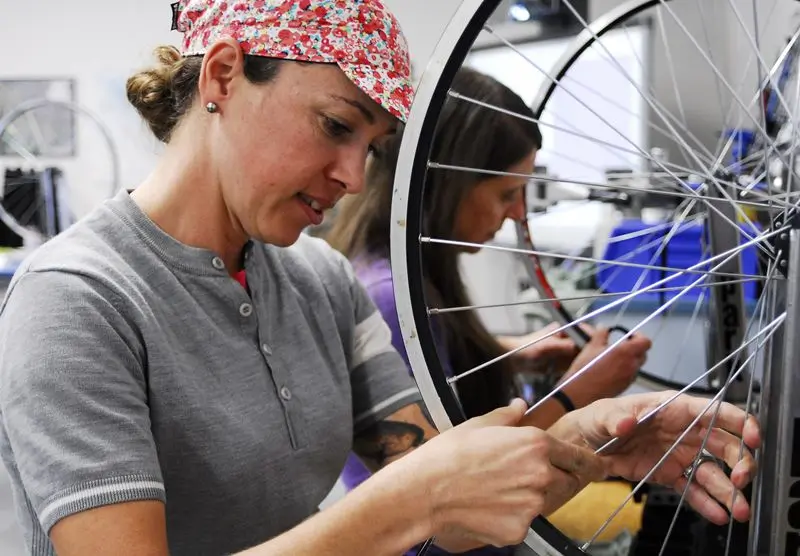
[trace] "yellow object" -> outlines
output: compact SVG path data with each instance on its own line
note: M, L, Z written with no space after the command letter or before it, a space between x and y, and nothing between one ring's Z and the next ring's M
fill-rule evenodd
M752 222L756 222L758 217L758 213L753 206L746 205L744 206L740 205L743 214ZM746 223L746 221L741 214L737 213L737 221L741 223Z
M609 481L591 484L569 502L554 513L548 516L548 520L564 534L575 541L588 541L610 516L625 500L630 494L632 488L629 484ZM632 536L636 534L641 527L644 502L637 504L631 499L597 539L597 542L608 542L614 540L626 529Z

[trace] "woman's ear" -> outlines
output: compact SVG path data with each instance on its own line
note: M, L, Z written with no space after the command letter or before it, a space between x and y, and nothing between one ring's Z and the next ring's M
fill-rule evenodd
M200 101L203 106L211 102L217 105L219 111L224 111L225 104L229 100L235 81L240 77L244 77L244 55L238 43L233 38L225 38L215 43L209 48L204 57L198 82Z

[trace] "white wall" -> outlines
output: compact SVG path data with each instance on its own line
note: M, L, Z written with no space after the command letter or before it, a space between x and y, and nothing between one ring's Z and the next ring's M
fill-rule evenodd
M409 43L415 76L421 75L424 70L428 60L433 53L440 36L453 14L460 4L460 0L385 0L398 19Z

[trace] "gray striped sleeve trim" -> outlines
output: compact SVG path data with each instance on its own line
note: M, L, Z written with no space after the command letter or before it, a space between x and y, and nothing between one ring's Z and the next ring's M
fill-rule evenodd
M354 429L360 430L374 422L379 421L412 403L422 400L420 393L416 386L404 390L392 396L354 417Z
M367 318L356 326L354 336L354 342L351 365L351 370L360 366L381 354L394 351L392 343L392 337L390 328L384 320L380 312L376 310Z
M67 516L104 505L141 500L155 500L166 502L165 489L160 479L146 475L137 474L92 481L62 491L46 500L39 512L39 520L44 531L48 532L53 525Z

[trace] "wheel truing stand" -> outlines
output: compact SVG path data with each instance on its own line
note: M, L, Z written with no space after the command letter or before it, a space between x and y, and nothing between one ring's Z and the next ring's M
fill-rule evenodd
M744 285L736 277L742 274L741 255L729 259L710 279L718 285L711 289L711 301L709 315L711 322L707 353L707 368L711 369L726 358L745 342L747 320L745 310ZM723 185L707 184L708 196L719 199L723 202L714 203L716 210L709 211L707 227L711 254L716 255L734 250L741 244L742 232L732 225L738 220L736 210L732 202L726 202L722 192ZM738 374L733 382L726 387L725 399L734 403L740 402L747 399L749 386L751 382L748 369ZM710 386L716 390L721 390L746 356L731 358L709 377ZM732 198L736 198L736 191L729 188L728 195ZM754 233L750 227L745 226L745 230Z
M775 306L786 307L786 321L773 336L766 359L768 366L764 373L760 410L760 422L762 429L762 446L759 452L760 472L754 484L753 515L750 531L749 556L798 556L800 552L800 402L800 346L797 341L800 337L800 229L795 218L788 233L788 256L779 258L778 264L786 270L786 280L774 280Z

